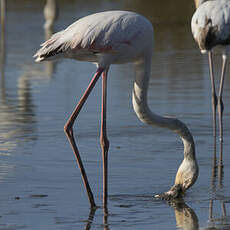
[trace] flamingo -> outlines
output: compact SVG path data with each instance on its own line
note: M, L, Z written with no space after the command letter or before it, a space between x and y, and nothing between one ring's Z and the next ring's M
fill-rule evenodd
M157 196L164 199L174 198L179 196L195 183L198 175L198 168L193 137L186 125L176 118L162 117L154 113L149 109L147 101L147 93L151 69L151 64L153 48L153 28L151 23L144 17L134 12L122 11L107 11L94 14L81 18L65 29L55 34L48 40L41 45L41 47L34 56L37 62L61 58L70 58L78 60L96 63L97 69L90 83L64 127L65 132L72 148L78 163L91 207L96 207L93 194L88 181L87 177L73 134L73 126L75 121L90 93L99 78L102 74L102 97L100 142L102 150L103 162L103 206L107 208L108 190L108 158L109 142L106 131L106 113L107 77L109 68L111 64L120 64L133 62L135 67L135 79L133 87L132 96L133 107L136 114L142 122L152 125L170 129L180 136L184 145L184 158L178 170L175 181L175 185L167 192Z
M219 134L220 142L223 143L223 113L224 107L222 97L224 84L224 80L226 69L226 65L228 56L230 49L230 1L226 0L212 0L214 1L206 0L195 0L195 4L197 9L194 14L191 21L191 27L193 36L199 47L202 53L208 53L208 56L210 73L212 92L212 100L213 122L213 134L216 139L216 108L218 105L219 123ZM215 46L219 46L222 50L222 66L218 97L216 95L214 77L213 70L212 51Z

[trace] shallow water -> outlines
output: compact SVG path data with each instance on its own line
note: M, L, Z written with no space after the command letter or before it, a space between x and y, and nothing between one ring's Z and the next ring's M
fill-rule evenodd
M109 161L109 200L108 215L104 214L101 207L94 213L90 211L86 194L70 147L63 131L63 126L90 80L95 70L95 65L67 60L55 63L34 64L32 56L45 38L43 8L43 1L21 0L19 4L9 0L7 5L5 34L1 31L0 146L0 229L141 229L205 229L213 227L217 229L230 229L230 223L230 182L229 178L230 168L230 82L228 73L225 81L224 98L225 107L224 117L223 172L213 174L213 147L210 84L207 57L200 54L190 32L189 21L194 10L193 3L186 4L181 0L180 8L170 0L166 9L159 2L147 1L144 6L140 1L73 1L59 1L59 13L53 30L57 31L84 15L102 10L115 9L133 10L141 13L151 20L155 28L155 50L152 65L152 75L148 94L150 109L162 115L169 115L177 117L187 124L194 136L200 171L198 181L187 193L183 207L174 207L153 198L153 194L166 191L173 183L177 169L183 157L183 146L179 138L168 130L149 127L139 122L132 109L131 94L133 79L132 64L112 66L109 73L108 114L108 133L110 142ZM99 141L100 111L100 85L98 83L75 124L75 133L80 151L85 164L89 179L98 205L102 205L102 184L101 153ZM220 62L216 54L216 73L220 72ZM217 140L217 161L219 156L219 145Z

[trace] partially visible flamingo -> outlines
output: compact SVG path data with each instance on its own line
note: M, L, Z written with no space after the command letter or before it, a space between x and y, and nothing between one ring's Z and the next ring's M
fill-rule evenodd
M82 18L63 30L55 34L48 40L41 45L42 47L34 56L38 62L60 58L71 58L82 61L86 61L96 63L97 67L96 73L72 114L64 127L65 132L72 147L81 171L84 184L86 188L91 207L96 207L94 199L80 156L73 134L73 124L90 93L100 76L102 75L102 102L101 125L101 133L100 140L103 156L103 201L104 207L107 207L108 179L108 165L107 167L108 157L109 143L106 132L106 106L107 84L107 74L111 64L121 64L130 62L134 63L136 73L132 96L134 110L141 121L148 124L170 129L178 134L181 138L184 144L184 160L180 166L176 176L175 185L168 192L157 197L168 199L178 197L194 184L198 175L198 167L195 154L195 147L192 135L186 125L177 119L166 117L162 117L150 111L147 102L147 92L151 70L151 64L153 48L153 28L150 22L144 17L134 12L120 11L108 11L90 15Z
M197 42L202 53L208 52L209 62L210 74L212 89L212 99L213 121L213 132L215 138L216 136L216 107L218 104L219 122L219 133L220 142L223 142L223 111L224 107L222 97L224 84L224 80L226 69L226 65L228 56L230 49L230 0L195 0L195 4L197 9L192 18L191 23L191 27L194 39ZM213 69L212 52L213 48L220 45L222 49L222 68L220 82L218 97L216 96Z

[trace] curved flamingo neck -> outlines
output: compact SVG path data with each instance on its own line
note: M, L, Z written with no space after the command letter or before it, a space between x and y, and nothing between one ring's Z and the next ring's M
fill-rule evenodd
M189 130L185 124L179 120L175 118L167 117L163 117L154 113L149 109L147 101L147 95L150 75L151 69L151 56L149 56L144 59L136 63L135 64L135 80L133 88L132 97L133 107L136 114L140 120L144 123L164 128L167 128L178 134L181 138L183 142L184 146L184 158L188 159L195 160L195 147L193 138Z

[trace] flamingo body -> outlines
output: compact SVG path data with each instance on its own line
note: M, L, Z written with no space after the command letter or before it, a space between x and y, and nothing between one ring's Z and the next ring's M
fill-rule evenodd
M212 101L213 121L213 125L214 147L216 144L216 108L218 105L219 123L219 138L221 143L223 143L223 113L224 107L222 98L224 82L226 67L227 60L230 49L230 0L216 0L210 1L200 0L202 1L195 0L196 7L198 7L192 18L191 23L191 27L193 36L199 47L202 53L208 52L209 60L209 64L210 74L212 89ZM217 46L221 47L222 51L222 67L218 95L216 95L215 82L214 77L212 55L212 49Z
M226 0L215 0L213 1L207 1L200 5L197 9L192 18L191 25L192 31L194 38L198 44L201 51L203 53L210 50L218 45L230 45L230 1Z
M99 67L106 68L111 64L118 64L132 62L143 56L147 50L151 52L153 45L153 28L151 24L147 19L140 15L132 12L120 11L108 11L89 15L78 20L64 30L53 35L49 40L42 44L42 48L34 55L37 57L36 61L40 61L59 58L61 56L68 58L97 63Z
M134 62L135 72L135 79L133 87L132 98L134 110L139 119L143 122L151 125L169 129L178 134L182 139L184 146L184 159L179 169L174 186L165 194L158 196L159 197L168 199L175 198L179 196L195 183L198 175L198 166L195 153L195 146L192 135L186 125L177 119L168 117L162 117L154 113L149 109L147 101L147 95L149 80L151 73L151 66L153 47L153 28L151 23L144 17L133 12L121 11L108 11L90 15L80 19L62 31L55 34L48 40L41 45L41 49L34 55L37 62L61 58L71 58L82 61L93 62L97 64L97 70L89 85L67 122L64 128L66 134L77 160L88 195L91 207L95 207L94 197L90 187L88 181L73 134L73 125L80 111L100 76L102 75L102 99L101 122L101 133L100 140L103 158L103 201L104 207L107 207L108 173L108 155L109 143L106 132L106 109L107 75L110 64L120 64L130 62Z

